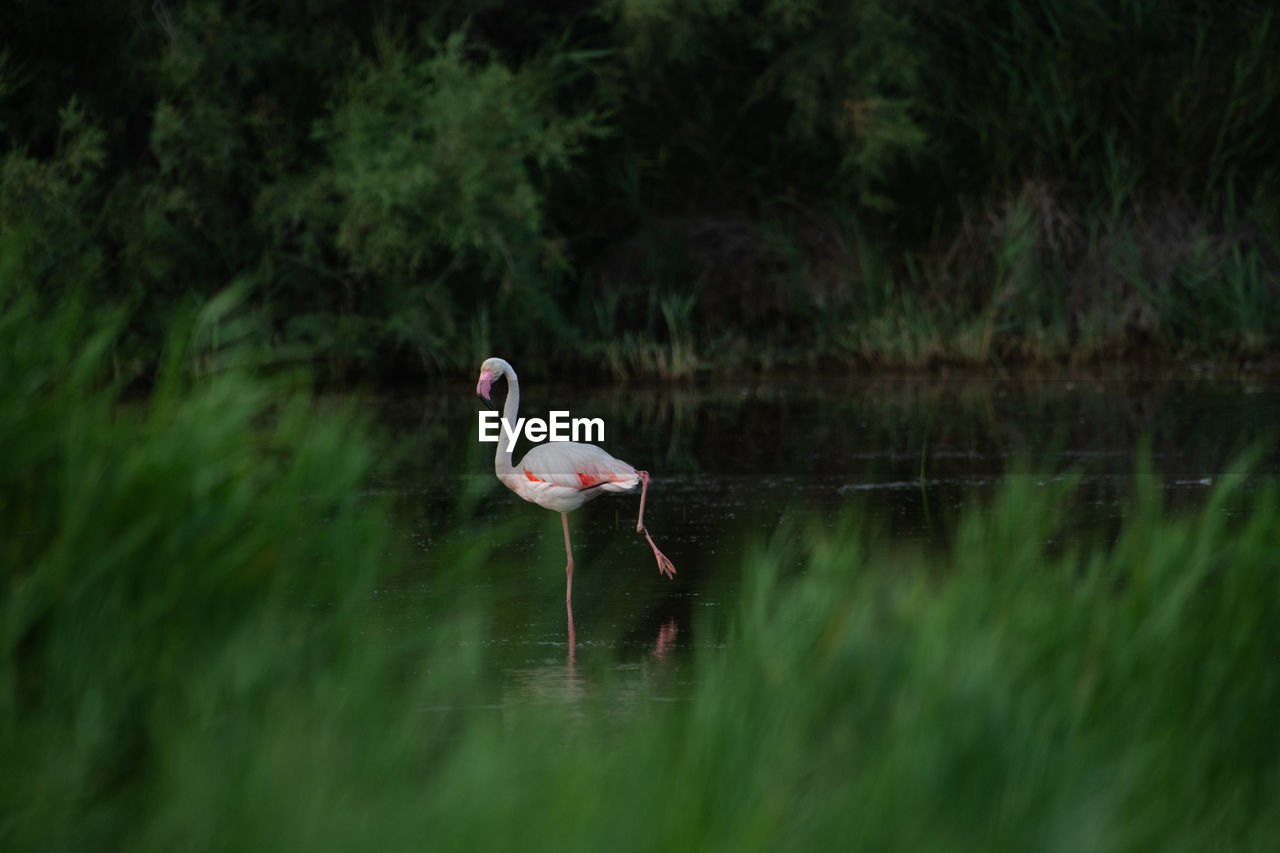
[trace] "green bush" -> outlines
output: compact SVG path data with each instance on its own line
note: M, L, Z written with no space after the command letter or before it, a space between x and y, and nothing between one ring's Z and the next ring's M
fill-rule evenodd
M342 261L335 274L332 322L339 323L344 312L365 316L373 325L362 330L365 350L352 353L367 360L379 342L415 349L427 364L461 369L486 356L469 337L468 319L486 305L511 333L548 334L562 329L553 285L566 268L544 222L546 184L552 174L564 171L585 137L600 131L595 115L559 116L549 100L555 79L553 69L530 64L513 73L492 56L469 57L463 33L455 33L443 44L406 47L386 35L380 39L376 58L358 63L336 94L329 115L317 122L313 136L326 152L327 162L300 188L286 183L266 190L259 201L259 215L286 252L295 245L306 268L321 268L327 253L336 252ZM472 288L458 288L457 280L502 281L504 288L484 288L488 301ZM290 317L288 327L316 334L317 314ZM472 344L458 353L459 342Z
M28 227L49 290L86 281L100 300L133 304L127 331L142 370L154 369L172 317L237 282L248 282L266 343L323 364L328 375L468 372L494 346L549 369L605 365L616 373L673 376L830 359L915 365L1180 356L1242 358L1272 352L1280 324L1280 275L1275 244L1280 179L1270 145L1280 132L1280 84L1273 69L1280 36L1270 5L1250 0L1223 14L1203 2L846 2L823 0L616 3L545 10L515 3L458 3L389 9L343 0L258 6L207 0L138 13L126 4L23 5L0 38L0 231Z

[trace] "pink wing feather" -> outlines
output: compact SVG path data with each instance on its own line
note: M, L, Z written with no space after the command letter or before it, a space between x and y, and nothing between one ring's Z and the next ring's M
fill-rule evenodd
M515 468L528 480L573 489L584 489L600 486L609 491L628 491L639 484L639 476L634 468L624 461L615 458L597 446L572 442L548 442L532 448Z

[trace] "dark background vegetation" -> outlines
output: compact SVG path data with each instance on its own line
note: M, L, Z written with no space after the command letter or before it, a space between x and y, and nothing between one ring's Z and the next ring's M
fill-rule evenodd
M131 311L118 369L147 376L174 311L238 283L263 322L263 341L280 357L316 362L332 378L469 374L482 357L498 351L529 372L577 368L656 376L790 364L978 365L1180 357L1251 358L1272 354L1280 324L1280 246L1277 242L1280 36L1271 3L868 0L864 2L383 2L18 2L8 4L0 39L0 230L22 234L20 271L31 289L54 298L76 289L97 304L123 304Z

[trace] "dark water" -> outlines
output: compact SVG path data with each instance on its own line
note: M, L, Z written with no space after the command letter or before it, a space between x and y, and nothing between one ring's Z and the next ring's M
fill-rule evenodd
M477 402L469 387L443 388L413 399L365 399L397 451L385 462L378 493L389 496L409 558L374 603L370 623L387 635L434 631L434 615L480 595L494 603L478 649L460 649L485 670L493 690L468 706L494 709L605 694L609 705L684 699L692 680L696 653L720 649L743 579L743 558L751 544L766 541L786 515L832 524L851 511L888 537L927 549L945 549L962 510L982 508L1002 482L1015 475L1046 484L1073 472L1080 484L1067 507L1069 538L1104 541L1122 524L1140 455L1146 454L1172 508L1195 507L1218 479L1246 474L1236 460L1249 447L1266 447L1249 471L1258 475L1280 472L1273 439L1280 424L1280 383L1273 379L1178 381L931 381L886 379L591 388L523 382L521 415L545 417L551 408L606 421L605 450L653 474L645 522L679 572L673 581L660 576L649 548L634 529L638 496L604 496L570 514L575 560L572 621L564 608L564 549L559 515L521 500L498 483L491 468L494 445L477 443ZM455 546L460 540L493 546L488 558L460 570Z

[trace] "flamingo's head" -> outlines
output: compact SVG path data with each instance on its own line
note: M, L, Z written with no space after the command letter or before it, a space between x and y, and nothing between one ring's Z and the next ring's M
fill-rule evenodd
M498 358L488 358L482 365L476 388L476 394L490 409L494 408L490 399L490 391L493 380L505 375L510 369L506 362Z

